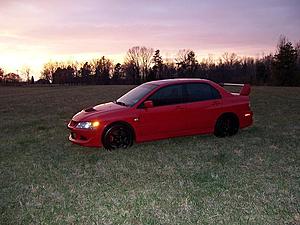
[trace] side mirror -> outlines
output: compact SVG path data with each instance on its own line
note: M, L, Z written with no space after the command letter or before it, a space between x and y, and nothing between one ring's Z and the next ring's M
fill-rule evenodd
M154 106L153 105L153 101L152 100L148 100L144 102L144 108L153 108Z

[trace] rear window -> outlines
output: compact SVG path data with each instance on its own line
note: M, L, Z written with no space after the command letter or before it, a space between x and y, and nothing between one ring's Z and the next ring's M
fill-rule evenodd
M187 97L186 100L188 102L192 102L210 100L222 98L221 97L219 93L215 88L208 84L202 83L194 83L190 84L186 84Z

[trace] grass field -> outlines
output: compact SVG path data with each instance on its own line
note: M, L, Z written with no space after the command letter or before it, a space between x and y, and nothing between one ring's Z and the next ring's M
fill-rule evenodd
M85 107L112 100L133 87L131 86L79 86L72 87L0 87L0 224L300 224L300 88L255 87L251 95L251 103L255 116L255 122L253 126L240 132L236 136L222 139L207 135L171 139L134 145L131 149L108 152L101 148L86 148L73 145L67 140L68 132L66 128L67 121L78 111Z

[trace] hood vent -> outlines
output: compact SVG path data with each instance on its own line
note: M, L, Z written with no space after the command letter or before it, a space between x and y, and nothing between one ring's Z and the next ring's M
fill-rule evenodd
M93 107L91 107L83 110L86 112L95 112L96 111Z

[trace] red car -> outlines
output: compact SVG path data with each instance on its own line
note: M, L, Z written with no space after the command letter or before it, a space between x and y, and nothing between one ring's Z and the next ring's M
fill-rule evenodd
M133 89L115 101L95 106L91 108L85 109L75 115L69 123L68 126L71 132L69 139L72 142L83 146L98 147L104 146L107 149L126 148L132 145L135 140L136 143L180 136L214 133L218 137L230 136L236 134L240 128L244 128L250 126L253 122L253 114L251 110L249 101L250 87L248 84L243 85L240 93L233 93L229 92L219 85L209 80L199 79L171 79L167 80L161 80L145 83Z

